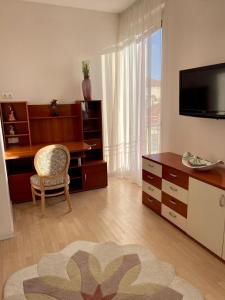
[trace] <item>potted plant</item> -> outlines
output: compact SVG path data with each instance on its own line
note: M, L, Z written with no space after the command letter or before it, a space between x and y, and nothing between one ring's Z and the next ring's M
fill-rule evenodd
M85 60L86 61L82 61L82 70L84 77L83 81L82 82L82 88L84 100L91 100L91 89L90 72L90 65L89 61Z

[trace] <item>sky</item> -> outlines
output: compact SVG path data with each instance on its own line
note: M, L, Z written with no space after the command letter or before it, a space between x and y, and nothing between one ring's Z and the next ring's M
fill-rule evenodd
M161 74L162 54L162 29L159 29L159 30L155 32L150 36L149 41L149 52L150 56L149 63L149 75L150 75L152 79L159 80L161 79Z

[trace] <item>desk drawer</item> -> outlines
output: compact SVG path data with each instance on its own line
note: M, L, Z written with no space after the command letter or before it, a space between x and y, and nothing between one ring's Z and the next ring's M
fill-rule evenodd
M163 178L185 189L188 189L189 177L188 175L183 172L167 166L163 166Z
M161 190L150 184L144 181L142 181L142 188L144 192L151 196L155 199L161 202Z
M162 185L162 178L159 177L155 175L144 170L142 170L142 178L144 181L149 183L150 184L151 184L159 189L161 189Z
M176 212L183 216L185 218L187 218L187 205L184 203L163 192L162 193L162 203L168 207L172 209Z
M143 169L159 177L162 177L162 165L158 164L154 162L143 158L142 163L143 161Z
M174 198L178 199L179 200L184 203L187 203L187 196L188 192L187 190L168 181L163 179L162 182L162 191L166 193Z
M150 208L158 214L161 215L161 202L160 202L147 194L144 192L142 192L142 203L149 207Z
M167 205L162 204L162 210L161 212L162 216L163 216L175 225L180 228L184 231L186 232L187 222L187 220L182 216L173 210L166 206Z

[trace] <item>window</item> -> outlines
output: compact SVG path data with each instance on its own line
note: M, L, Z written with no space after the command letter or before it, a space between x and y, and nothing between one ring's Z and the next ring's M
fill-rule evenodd
M148 80L149 102L149 123L150 121L149 127L151 128L150 135L150 152L155 153L160 151L160 140L161 118L161 80L162 58L162 28L151 34L148 40Z

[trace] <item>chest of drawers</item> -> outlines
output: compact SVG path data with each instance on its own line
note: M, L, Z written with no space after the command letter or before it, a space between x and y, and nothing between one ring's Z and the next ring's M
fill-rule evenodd
M143 156L142 167L143 165L142 174L143 183L142 194L142 202L156 213L164 218L200 243L221 258L225 260L225 232L224 228L225 220L225 169L220 168L207 172L197 172L183 166L181 160L181 156L173 153L162 153L158 154ZM214 211L214 215L210 214Z

